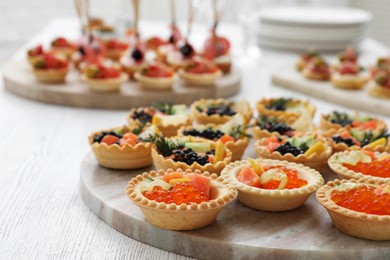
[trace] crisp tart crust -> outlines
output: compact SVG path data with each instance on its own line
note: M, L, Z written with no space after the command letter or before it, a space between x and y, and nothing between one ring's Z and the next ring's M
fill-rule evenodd
M221 176L238 190L238 199L247 206L260 210L269 211L285 211L294 209L304 204L312 192L316 191L324 182L322 176L315 170L299 164L283 161L263 159L261 161L262 165L274 165L283 166L287 168L298 170L299 177L304 179L309 183L305 186L300 188L290 189L278 189L272 190L259 188L250 186L238 181L236 177L239 170L244 166L250 166L249 162L246 160L239 161L231 163L222 171Z
M156 171L146 172L133 178L128 184L126 193L130 200L138 206L139 206L147 222L160 228L172 230L191 230L201 228L209 225L214 222L220 211L236 198L237 194L237 191L224 182L222 178L218 178L216 174L211 174L207 172L202 173L198 170L188 170L185 172L194 172L198 174L201 174L211 179L213 197L210 201L197 204L193 203L189 205L185 204L176 205L175 203L168 204L147 199L140 191L140 183L149 177L154 178L159 177L175 170L169 169L166 171L162 170ZM184 170L178 168L176 171L181 172Z
M385 240L390 240L390 215L380 215L368 214L351 210L337 205L336 203L331 200L330 196L335 186L344 183L360 183L377 187L386 182L375 180L367 180L363 178L359 180L352 179L348 180L334 180L321 187L316 193L317 199L320 203L328 212L335 226L341 231L349 235L365 239L382 241Z

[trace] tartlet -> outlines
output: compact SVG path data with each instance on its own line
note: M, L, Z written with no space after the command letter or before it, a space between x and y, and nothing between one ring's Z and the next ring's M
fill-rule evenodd
M147 123L151 123L157 126L157 127L162 134L167 137L176 136L179 128L192 124L192 118L188 115L187 110L187 106L183 104L177 104L175 105L167 103L157 103L152 106L148 107L140 107L131 109L127 117L127 121L129 125L142 122Z
M369 75L365 71L361 71L361 67L357 63L346 61L341 63L337 69L332 73L331 77L331 81L334 86L338 88L356 90L362 89L369 79Z
M67 60L63 56L49 52L32 58L31 63L33 70L32 70L34 74L38 81L45 83L63 83L69 70L69 64Z
M232 65L230 50L230 43L228 39L224 37L216 35L215 30L212 30L210 37L205 41L203 49L203 56L207 59L214 63L223 73L229 73L231 69Z
M390 212L386 215L370 214L353 210L337 205L332 198L332 191L346 191L355 189L364 186L372 189L377 188L384 184L384 182L369 180L368 182L363 179L357 180L351 179L349 180L334 180L321 187L316 193L317 199L320 203L328 212L336 228L345 233L352 236L365 239L382 241L385 240L390 240ZM388 182L386 186L389 186ZM388 209L390 205L387 205Z
M302 71L303 76L311 80L328 81L330 78L331 74L329 66L324 59L323 59L319 57L316 57L312 59Z
M194 173L199 174L210 179L210 190L209 201L198 204L194 203L188 204L182 204L178 205L174 203L167 204L164 202L158 202L146 198L139 189L143 182L148 181L148 178L159 179L165 174L173 172L172 168L166 171L160 170L142 174L135 177L128 183L126 192L129 199L138 206L139 206L147 222L157 227L172 230L191 230L201 228L209 225L215 221L220 211L236 198L237 194L237 191L223 183L222 179L216 177L217 175L206 172L194 171ZM182 169L177 169L176 172L182 172ZM193 171L186 171L186 173L190 173Z
M87 85L90 90L97 92L103 92L101 93L110 92L114 92L119 91L120 86L125 82L128 78L126 74L121 72L120 68L110 64L106 65L102 63L95 64L88 64L84 70L82 77L82 79Z
M334 130L338 130L342 128L354 128L378 130L386 129L387 127L386 123L382 120L377 118L365 115L360 115L358 111L353 114L349 114L344 112L334 111L329 114L321 114L320 125L321 130L325 131Z
M352 129L344 129L342 128L338 130L333 129L323 132L322 135L326 138L334 153L347 150L355 150L366 149L381 152L388 151L390 147L390 139L387 133L387 129L370 130Z
M312 59L319 56L319 54L318 53L314 51L309 50L301 54L295 66L298 71L302 71L309 63Z
M106 48L106 54L107 58L111 59L115 61L119 61L120 59L125 53L129 46L127 43L118 39L112 38L113 39L104 40L104 44Z
M388 167L390 163L390 154L387 152L381 153L377 152L359 151L348 151L335 153L329 158L328 163L329 167L342 179L352 179L350 178L359 179L365 177L365 179L370 180L370 179L383 181L390 182L390 167ZM381 174L384 174L384 176L379 176L379 169L380 167ZM387 168L381 168L385 166L386 164ZM362 167L366 167L366 169L361 168ZM356 168L358 165L360 168Z
M244 118L244 123L249 123L253 114L253 111L248 101L244 99L235 102L231 102L225 99L201 99L191 104L190 108L195 121L199 124L222 124L230 120L235 114L240 113Z
M154 164L157 169L177 169L179 168L184 169L199 170L203 172L207 171L211 173L215 173L219 175L220 173L227 164L231 162L232 154L230 150L224 146L222 142L213 142L191 137L174 137L176 138L166 139L165 137L165 142L170 142L169 147L177 146L168 154L163 155L161 150L157 142L154 142L152 149L152 156ZM183 161L176 161L175 156L176 158L175 150L186 149L186 145L180 147L182 143L208 144L210 148L209 152L210 151L214 151L213 160L215 161L211 162L206 160L203 164L198 163L198 161L192 161L190 165ZM204 152L202 153L194 151L197 154L199 154L199 158L207 156L208 152ZM182 155L178 156L182 158Z
M215 81L222 76L221 70L215 65L205 59L193 58L193 59L183 62L182 67L178 72L180 76L188 85L203 86L210 86L214 85Z
M269 211L285 211L297 208L304 204L311 194L313 192L317 190L324 182L322 176L316 171L308 167L298 164L285 161L271 160L264 159L260 161L263 166L279 166L294 170L298 172L298 176L308 183L303 187L290 189L285 188L279 189L265 189L251 186L240 181L237 178L240 170L244 167L250 167L251 165L248 160L234 162L225 167L221 174L225 181L230 184L238 190L238 200L249 207L260 210Z
M147 142L137 141L110 144L110 143L103 142L101 138L100 143L96 139L101 137L104 132L108 135L118 136L117 132L121 131L119 135L124 137L126 133L128 133L134 130L127 127L117 127L106 130L94 132L88 137L89 143L94 154L99 164L105 167L115 169L136 169L145 167L151 165L153 161L151 155L152 144ZM151 128L146 130L145 135L139 134L138 137L143 136L147 137L148 133L155 134L156 130Z
M251 124L251 133L254 139L257 140L265 137L276 136L287 136L291 137L299 133L293 126L295 120L293 119L286 120L286 118L280 117L276 117L263 115L259 117L252 120Z
M304 113L308 115L313 118L316 111L316 107L312 104L311 104L309 100L303 101L299 99L283 98L263 98L256 103L256 108L260 116L261 115L265 115L270 116L279 117L285 120L296 120L301 117Z
M126 73L128 75L129 79L135 79L134 75L145 66L146 66L146 63L144 59L144 53L141 48L134 48L130 53L130 55L125 55L120 59L120 63L122 67L122 71Z
M60 53L69 59L70 59L72 55L77 49L76 44L62 37L58 37L51 42L51 50L56 52Z
M332 155L332 149L325 139L319 136L307 136L302 136L290 138L283 137L275 138L277 137L261 138L255 142L254 147L257 154L260 158L279 160L283 160L291 162L303 164L316 170L321 171L327 163L328 158ZM306 150L302 150L304 146ZM295 151L298 153L294 155Z
M174 71L170 68L162 64L157 63L153 64L149 64L145 65L139 70L134 74L134 78L139 82L141 86L147 89L156 90L166 90L171 89L176 77Z
M390 70L384 70L382 69L376 73L373 79L369 82L368 86L369 90L369 94L372 96L380 98L386 98L386 99L390 98Z
M32 65L32 63L35 57L39 56L43 54L44 54L45 50L44 52L43 47L42 45L38 45L33 48L29 49L27 52L27 58L30 64Z

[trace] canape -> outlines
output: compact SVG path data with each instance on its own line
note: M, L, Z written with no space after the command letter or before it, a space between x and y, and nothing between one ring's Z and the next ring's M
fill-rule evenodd
M179 70L179 74L182 79L189 85L200 86L210 86L214 85L216 80L222 76L221 70L215 65L207 60L195 57L195 58L187 61L182 64L182 68Z
M231 161L232 155L231 151L225 147L225 145L220 141L216 142L207 141L202 139L190 137L183 137L167 138L157 136L150 139L150 141L154 143L152 150L152 156L154 164L157 169L179 169L177 168L205 171L218 174L219 175L223 168Z
M130 79L135 79L135 73L142 69L146 64L145 60L144 59L144 53L142 49L140 48L134 48L131 52L129 56L125 55L120 61L122 68L123 72L127 74Z
M172 85L175 79L175 74L174 70L167 66L160 63L155 62L155 63L146 64L139 70L134 74L134 78L139 82L141 86L147 89L156 90L167 90L172 88Z
M371 67L370 70L370 75L372 79L374 79L378 72L383 71L390 71L390 57L381 57L377 59L375 66Z
M309 135L305 135L301 136L296 136L291 138L281 137L276 137L274 136L257 140L254 145L256 153L260 158L282 160L303 164L316 170L320 171L323 169L332 153L332 149L325 139L319 136Z
M143 140L148 138L150 135L154 135L159 132L155 126L133 125L131 128L127 126L112 128L107 130L94 132L89 136L89 143L94 154L99 164L105 167L115 169L136 169L145 167L152 164L151 150L152 144L147 142L143 142Z
M298 71L302 71L309 63L313 58L319 57L319 55L318 53L314 51L308 50L301 54L296 64L296 68Z
M329 80L331 75L329 66L324 59L323 59L319 57L316 57L312 59L302 71L302 74L308 79L314 80L325 81Z
M127 195L132 202L139 206L147 222L159 228L173 230L192 230L204 227L209 225L215 221L220 211L236 198L237 194L236 190L226 185L221 178L218 178L216 174L211 174L207 172L194 171L188 170L184 172L180 169L175 170L169 169L167 171L161 170L148 173L144 173L135 177L128 183L127 190Z
M336 130L332 129L325 132L323 132L323 136L327 138L329 145L331 146L334 153L336 152L348 150L354 150L367 149L380 152L388 151L390 146L390 142L389 135L386 129L369 130L357 129L351 128L353 129L342 129Z
M369 94L372 96L382 98L386 98L386 99L390 98L390 71L384 70L380 70L382 71L377 72L373 79L370 81L368 86L369 90Z
M65 81L65 78L69 70L69 64L67 60L64 56L58 54L50 53L44 53L44 54L34 57L31 61L33 72L36 77L38 81L45 83L61 83Z
M106 49L106 54L107 58L111 59L115 61L119 61L120 59L125 53L129 46L126 42L118 39L112 38L113 39L104 40L104 42Z
M309 100L304 101L299 99L285 98L264 98L260 100L256 103L256 107L260 116L265 115L270 116L279 117L285 120L296 120L305 114L312 118L314 117L316 111L316 107L312 104L311 104Z
M230 50L230 43L228 39L224 37L219 36L212 32L209 38L205 41L203 49L203 56L214 63L223 73L229 73L231 69L231 63L232 65Z
M365 130L382 130L388 127L387 126L386 123L382 120L378 118L366 115L361 115L357 112L351 114L344 112L334 111L329 114L321 114L320 125L321 130L326 131L334 129L334 130L338 130L342 128L357 128Z
M312 193L316 191L325 181L317 171L299 164L284 161L261 159L254 160L248 159L231 163L222 171L221 176L230 184L238 190L238 200L249 207L260 210L269 211L285 211L294 209L302 206Z
M27 51L27 57L30 64L32 64L32 60L33 61L35 57L42 55L44 53L43 46L41 45L37 45L36 47L32 48Z
M63 37L58 37L51 42L51 50L55 51L60 53L69 59L70 59L72 55L77 49L76 44L75 44L72 42Z
M362 89L369 79L369 75L366 72L362 71L360 66L356 63L345 61L339 65L337 69L332 73L331 77L331 81L334 86L338 88L349 89Z
M244 99L235 102L231 102L227 100L223 99L202 99L192 103L190 107L193 116L195 120L198 124L207 124L209 123L218 125L226 122L230 120L235 114L239 113L243 116L245 124L249 123L253 114L253 111L248 101Z
M128 115L127 120L130 125L137 123L151 123L157 126L157 127L162 134L167 137L176 136L178 129L184 126L190 125L193 121L187 111L187 106L183 104L161 103L156 103L149 107L143 107L135 108L131 109Z
M381 153L368 150L358 150L348 151L335 153L329 158L328 163L329 167L342 179L352 179L350 178L359 179L365 177L365 179L372 179L377 180L386 181L390 183L390 154L387 152Z
M168 44L168 42L157 36L154 36L147 39L146 38L145 45L146 49L149 50L157 51L159 47L164 45Z
M186 41L178 48L174 48L170 50L170 51L166 53L166 63L175 70L178 70L182 65L185 62L192 59L196 54L196 53L192 45L187 41Z
M83 72L82 78L85 82L90 90L98 92L113 92L118 91L122 83L127 80L127 74L121 73L121 69L113 64L93 63L91 64L87 64Z
M321 187L316 193L317 199L328 212L335 226L341 231L351 236L365 239L382 241L385 240L390 240L390 184L376 180L371 180L366 183L363 179L359 180L351 179L349 180L334 180Z
M192 136L209 140L216 142L221 141L232 153L232 161L240 160L246 149L250 141L249 136L246 132L246 125L243 118L240 114L236 114L233 118L221 125L216 125L212 124L202 125L188 126L180 128L178 132L178 136Z
M333 67L333 68L337 70L340 66L341 65L346 62L348 63L352 63L357 64L358 62L358 55L355 48L352 46L348 46L342 53L338 54L337 59L334 64Z

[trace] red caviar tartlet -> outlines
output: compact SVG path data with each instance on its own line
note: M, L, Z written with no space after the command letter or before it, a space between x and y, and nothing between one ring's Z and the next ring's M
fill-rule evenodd
M342 179L352 179L350 178L359 179L365 177L369 179L388 181L390 182L390 154L386 152L384 153L375 152L367 150L356 150L348 151L335 153L329 158L328 163L329 167Z
M323 184L324 180L318 172L308 167L298 164L285 161L258 159L256 160L250 159L248 160L238 161L230 164L222 171L221 176L230 184L238 190L238 200L249 207L266 211L285 211L297 208L304 204L314 190L315 191Z
M107 58L111 59L115 61L119 61L122 56L124 55L127 50L129 46L129 44L124 41L117 39L113 38L104 41L104 44L106 48L106 54Z
M360 238L379 241L390 240L390 183L376 180L370 180L368 181L363 179L357 180L353 179L347 180L334 180L321 187L316 193L317 199L328 212L335 226L341 231L349 235Z
M192 230L208 226L215 221L220 211L235 199L237 195L237 191L224 183L222 179L218 178L216 174L202 173L197 170L194 171L190 170L184 171L180 169L175 170L169 169L166 171L162 170L156 171L146 172L133 178L128 184L127 189L127 195L132 202L139 206L147 222L157 227L172 230Z

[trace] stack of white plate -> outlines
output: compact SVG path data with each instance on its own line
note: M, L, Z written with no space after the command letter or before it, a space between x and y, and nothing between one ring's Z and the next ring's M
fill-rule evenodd
M340 7L336 8L327 7L291 6L289 7L265 8L261 11L260 22L258 29L258 42L260 46L293 50L300 50L314 49L320 51L332 51L344 49L347 45L356 45L364 39L367 35L369 24L372 18L371 14L366 11L358 9Z

